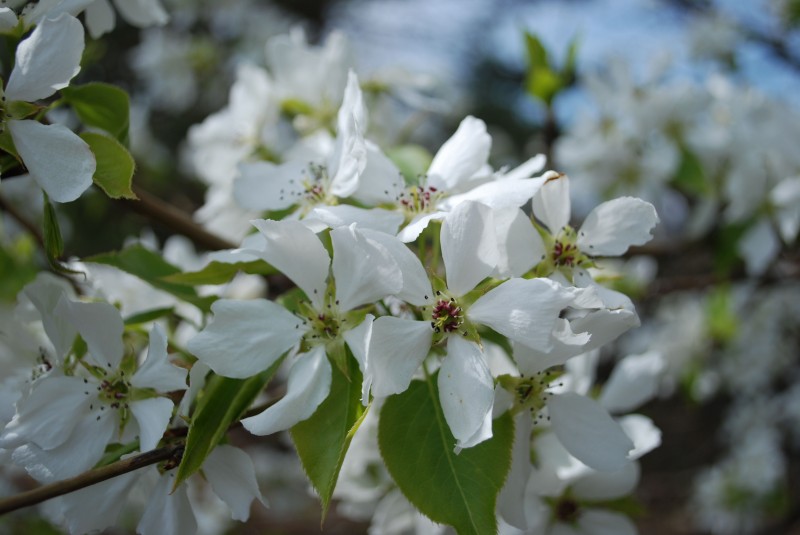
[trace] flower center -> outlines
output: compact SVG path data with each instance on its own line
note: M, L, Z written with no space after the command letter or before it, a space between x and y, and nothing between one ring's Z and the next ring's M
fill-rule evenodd
M554 266L571 268L584 266L590 262L589 258L578 249L577 242L577 234L575 230L566 225L559 233L554 240L551 252L551 256Z
M304 336L305 340L311 345L325 344L330 341L336 339L342 331L343 324L347 321L339 315L338 306L338 300L334 301L332 296L328 295L326 300L327 304L323 306L322 310L318 310L311 305L311 303L305 302L300 304L300 311L305 320L305 323L311 327Z
M331 205L336 203L336 198L329 194L330 180L326 166L310 162L307 171L303 169L301 183L303 188L302 201L306 212L315 206L322 204Z
M580 513L580 505L573 499L569 497L562 497L555 503L553 510L555 518L560 522L565 523L572 523L576 522Z
M411 186L399 194L399 202L403 210L411 216L422 213L432 212L437 202L444 194L436 187L427 185L427 177L420 177L420 185Z
M121 376L120 377L102 380L100 383L98 396L100 400L108 402L112 408L120 408L120 404L126 401L131 390L131 384Z
M448 299L441 299L437 301L432 310L432 317L431 326L436 333L448 333L456 331L460 327L463 322L463 311L454 298Z
M514 413L526 410L530 412L535 424L550 418L542 411L546 406L548 397L552 396L548 389L552 386L552 381L560 377L560 372L552 370L538 372L534 375L515 377L506 375L501 377L500 384L514 396Z

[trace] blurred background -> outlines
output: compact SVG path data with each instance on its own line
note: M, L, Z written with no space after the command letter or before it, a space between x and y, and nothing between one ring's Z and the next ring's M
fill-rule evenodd
M800 223L800 2L793 0L442 0L434 2L419 0L162 0L171 19L165 26L140 29L119 21L115 32L88 42L84 67L76 82L103 80L123 86L132 97L131 147L137 162L136 186L190 215L204 204L207 187L186 149L189 129L225 106L240 63L265 64L265 41L301 26L311 43L322 44L338 31L347 38L359 78L399 87L391 106L402 108L402 120L373 125L373 136L384 143L422 146L433 153L466 114L484 119L493 138L492 165L515 165L540 152L548 155L548 168L569 173L573 186L573 216L577 221L602 199L634 194L656 204L662 222L653 243L628 253L624 261L609 267L609 283L635 297L643 325L605 354L597 375L603 380L619 357L658 350L666 362L655 399L640 409L663 430L663 445L643 459L635 519L641 534L800 534L800 294L797 234ZM137 214L129 201L112 202L98 192L89 192L76 202L58 206L69 254L81 257L118 248L127 236L140 236L163 243L175 230ZM273 507L256 511L247 526L234 526L231 533L317 533L320 508L305 486L299 464L286 443L276 443L256 461L264 475L261 487ZM10 300L35 274L36 253L30 238L9 232L2 242L0 294ZM2 197L25 208L25 218L39 219L37 202L24 204L29 191L10 180L3 184ZM322 533L366 533L367 525L333 512L323 526ZM14 534L59 532L32 516L12 527Z

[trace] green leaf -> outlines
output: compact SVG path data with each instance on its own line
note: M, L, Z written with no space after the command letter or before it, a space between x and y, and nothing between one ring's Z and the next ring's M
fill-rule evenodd
M193 304L205 312L210 311L211 304L217 299L213 296L202 297L198 295L194 288L185 285L167 282L163 278L180 272L179 268L167 262L159 254L148 249L139 244L135 244L117 252L106 253L88 257L83 261L110 265L136 276L158 289L165 291L180 299Z
M182 272L164 277L163 280L167 282L192 286L199 285L215 285L228 283L239 271L250 274L268 275L277 273L277 270L262 260L253 260L255 261L230 263L213 261L198 271L192 272Z
M42 107L35 104L23 101L12 101L7 104L7 108L6 110L8 118L14 119L18 119L18 120L27 118L41 111Z
M544 46L538 38L531 33L526 31L524 35L529 67L530 70L541 69L550 70L550 66L547 52Z
M412 184L417 184L419 176L424 174L430 165L432 157L428 150L418 145L409 144L395 147L387 150L386 154L398 168L403 175L407 183Z
M712 189L706 178L705 171L701 161L693 152L685 147L681 149L681 162L675 174L673 181L676 187L689 194L700 196L705 196L712 193Z
M85 125L99 128L109 133L122 143L127 145L129 124L130 108L128 94L119 87L104 83L94 82L85 85L68 87L61 90L61 94L64 98L73 108L80 119Z
M549 106L558 92L564 87L560 76L548 68L542 68L540 69L533 69L529 71L526 82L526 89L532 96L539 99Z
M474 447L465 449L458 454L453 451L456 442L444 418L434 375L426 381L413 381L409 389L386 400L380 415L378 438L381 454L390 473L400 489L413 505L435 522L453 526L459 534L490 534L498 532L495 511L496 499L510 468L513 437L513 421L508 413L493 421L493 438Z
M189 477L200 469L204 461L225 436L231 424L239 420L246 410L271 379L283 360L282 357L265 371L246 379L237 379L214 375L209 378L195 410L189 428L186 445L173 487L176 488Z
M18 159L18 154L9 130L8 128L2 128L0 132L0 150L1 150Z
M44 193L43 236L44 246L47 257L51 264L57 261L62 255L64 250L63 241L57 217L55 210L46 193Z
M323 521L327 511L347 449L356 430L366 412L360 401L362 378L356 365L350 380L337 367L333 366L331 390L329 395L310 418L297 424L289 430L305 471L321 499Z
M97 164L93 180L110 198L117 199L123 198L130 199L137 199L131 188L132 180L135 167L134 159L125 147L117 140L102 134L90 132L84 132L80 136L90 147L95 156Z
M171 306L166 308L161 308L149 310L140 313L134 314L124 319L124 324L127 326L136 325L153 321L162 317L168 316L174 312L174 310Z

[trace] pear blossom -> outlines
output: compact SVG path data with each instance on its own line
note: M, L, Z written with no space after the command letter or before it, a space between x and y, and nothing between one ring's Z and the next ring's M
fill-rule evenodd
M494 272L498 255L490 207L467 200L447 215L441 229L441 243L447 286L435 292L413 297L408 302L414 305L427 305L424 321L385 316L374 320L370 341L365 383L376 397L385 397L405 390L433 347L447 344L447 352L438 376L440 396L446 420L460 448L471 447L491 437L491 419L494 394L493 380L475 330L476 325L485 325L516 342L544 350L552 348L551 332L557 327L560 312L584 296L579 289L569 289L549 280L512 278L498 285L473 301L468 295L477 285ZM403 271L404 280L421 276L422 269ZM418 280L417 287L425 287L426 281Z
M297 353L289 374L287 392L283 398L260 414L242 420L243 425L254 434L264 435L284 430L309 417L329 393L332 371L328 356L342 350L346 342L364 369L366 340L372 317L359 314L356 308L401 291L403 282L400 268L385 246L362 233L353 225L330 230L334 253L332 259L315 233L298 221L257 220L252 222L265 238L260 257L282 271L304 292L309 301L301 305L301 316L293 314L277 303L261 299L247 301L219 300L212 305L214 320L188 343L189 350L218 374L231 377L250 377L270 367L287 352Z
M3 100L0 111L0 123L8 129L20 158L36 183L56 202L69 202L75 200L91 185L96 166L95 158L88 145L79 137L65 126L57 124L46 125L31 119L15 118L12 113L12 107L15 101L32 102L49 97L57 90L66 87L80 69L80 61L84 46L83 28L78 20L68 14L62 14L57 17L44 19L28 37L20 43L16 51L16 61L3 91Z
M172 416L173 402L158 394L185 389L186 371L171 365L167 359L167 340L160 326L152 327L147 358L138 366L125 356L122 338L123 323L118 311L108 303L85 303L68 299L62 289L55 285L31 287L28 294L41 310L46 330L57 349L57 367L33 382L30 389L16 404L16 413L0 435L0 447L14 451L11 458L39 480L48 481L69 477L92 467L100 459L108 442L138 437L143 450L155 449ZM88 348L80 368L63 360L69 351L76 333L84 340Z

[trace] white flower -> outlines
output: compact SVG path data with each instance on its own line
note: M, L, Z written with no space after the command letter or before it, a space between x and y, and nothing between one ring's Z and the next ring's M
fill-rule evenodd
M377 398L406 391L416 370L422 365L433 345L447 341L447 353L438 376L439 392L446 420L460 448L470 447L491 437L491 418L494 395L494 383L482 350L474 336L474 324L486 325L514 341L544 350L552 348L551 332L556 328L561 311L575 301L581 291L568 289L547 279L511 279L494 288L470 304L464 300L464 296L495 271L498 254L491 209L479 203L468 201L459 205L447 215L441 229L441 246L447 280L447 289L405 298L413 305L430 304L429 319L418 321L387 316L375 320L370 341L365 382ZM404 285L416 279L415 287L423 288L430 283L418 263L418 268L403 270Z
M403 285L401 272L394 258L382 244L357 230L355 226L341 227L330 232L334 252L332 260L319 238L301 222L258 220L253 223L266 238L259 254L264 260L284 273L305 293L310 302L301 306L303 317L298 317L274 302L259 299L250 301L219 300L211 306L215 318L201 333L189 342L189 349L218 374L233 377L250 377L270 367L285 353L300 343L300 352L290 371L286 396L260 414L243 420L244 426L255 434L265 435L286 429L309 417L328 395L331 382L331 369L327 354L346 342L364 369L364 340L371 322L371 316L357 324L358 317L347 313L361 306L401 291ZM332 274L329 287L329 270Z
M49 97L57 90L66 87L80 69L80 61L84 46L83 28L76 18L62 13L58 18L43 20L26 40L21 42L16 51L16 61L5 88L2 115L8 114L8 106L15 101L32 102ZM33 120L20 120L5 116L5 125L9 130L18 153L32 177L53 201L60 202L74 201L91 185L96 166L95 158L87 144L79 137L65 126L56 124L45 125Z
M54 345L65 353L58 356L59 362L69 349L76 333L85 341L88 351L82 361L84 365L73 370L57 369L34 383L29 393L17 403L17 412L0 437L0 447L14 450L11 457L39 480L50 481L72 476L92 467L102 455L107 443L118 440L131 440L138 435L142 450L154 449L161 438L172 414L173 404L171 400L158 394L186 388L186 371L171 365L167 359L167 340L160 327L154 326L150 333L150 343L147 359L138 367L123 362L124 350L122 338L124 326L118 311L108 303L83 303L68 299L60 288L40 288L39 298L32 292L27 293L42 307L49 303L52 307L42 313L48 334L55 333Z

